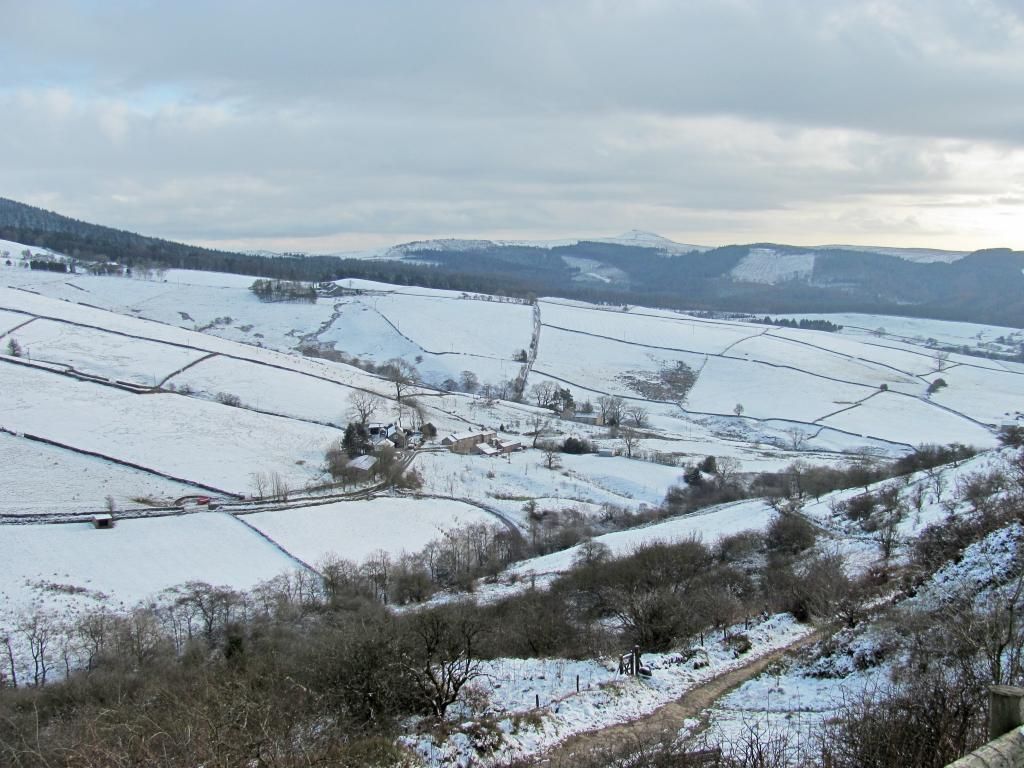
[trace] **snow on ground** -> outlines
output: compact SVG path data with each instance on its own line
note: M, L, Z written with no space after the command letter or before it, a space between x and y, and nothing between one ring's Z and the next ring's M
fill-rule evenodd
M243 275L239 274L176 269L171 269L156 273L155 281L179 285L187 285L226 288L232 288L248 290L256 278L250 275Z
M542 350L545 343L546 325L608 337L614 340L696 353L721 353L732 344L744 338L762 333L764 326L736 322L705 320L674 313L643 310L631 312L545 299L540 302L542 324L541 341Z
M382 392L393 391L393 386L378 377L354 367L313 358L306 358L232 341L166 324L123 315L92 307L40 296L23 291L0 287L0 306L16 310L15 315L27 319L36 316L85 325L119 334L125 334L201 352L227 355L330 379L341 383ZM124 281L129 287L135 282L148 286L144 281L129 281ZM119 278L103 278L115 281Z
M602 535L593 539L609 547L613 556L624 556L630 554L643 545L658 542L678 542L694 536L711 545L722 537L749 530L763 530L775 513L763 500L756 499L724 504L696 513L645 526ZM509 573L520 578L533 574L538 576L560 573L568 571L581 548L577 546L566 550L523 561L509 569Z
M680 467L696 464L708 456L733 458L739 463L736 471L742 473L778 472L797 460L818 466L846 466L850 460L850 455L819 451L790 451L773 446L767 447L758 447L745 441L725 438L711 435L703 436L696 434L692 437L674 437L670 439L643 439L642 450L654 454L673 455Z
M65 512L105 511L107 495L112 496L118 509L141 506L135 499L151 499L167 505L184 495L208 493L202 489L162 478L145 472L0 432L0 471L3 477L3 493L0 497L0 514L13 515Z
M994 447L997 442L993 433L988 429L954 413L943 410L924 400L889 392L882 392L855 407L821 420L822 424L878 438L915 445L924 443L943 444L958 442L980 448Z
M779 328L740 342L731 348L728 355L772 364L793 367L821 377L858 383L876 388L884 383L893 388L903 385L919 390L922 382L916 377L933 369L933 359L919 354L886 347L874 347L839 337L831 337L822 332Z
M735 281L753 283L760 283L772 285L792 280L802 280L810 277L814 269L815 257L814 252L794 253L781 253L771 248L752 248L747 255L732 269L730 274Z
M420 347L410 340L402 337L383 315L375 311L368 301L342 301L337 306L335 315L330 325L319 332L317 338L320 342L332 344L335 348L350 355L380 363L395 356L412 361L415 356L424 352Z
M366 300L374 310L385 316L404 334L408 336L425 351L436 353L462 353L511 360L515 352L529 346L533 328L533 308L519 303L391 294Z
M394 555L417 552L433 540L441 538L446 530L476 523L496 523L496 519L477 508L460 502L447 500L382 497L366 501L349 501L247 515L245 521L259 530L304 562L315 565L333 556L359 562L381 551Z
M31 319L24 315L17 313L0 310L0 336L5 335L13 329ZM6 352L7 341L6 338L3 345Z
M962 486L973 478L985 476L994 471L1007 472L1010 450L1003 449L982 453L955 466L949 465L930 471L922 471L906 476L884 480L868 486L868 492L875 494L884 489L895 488L907 511L898 526L900 540L907 541L920 534L926 526L945 520L950 515L949 504ZM879 546L875 538L865 533L859 523L848 518L842 510L845 503L866 493L862 487L833 491L818 499L806 501L801 512L829 531L831 536L823 542L826 547L837 547L846 560L849 572L853 574L862 573L879 555Z
M89 374L151 386L157 386L165 376L201 358L205 353L197 350L125 337L90 328L85 328L62 322L37 319L20 328L14 335L23 349L23 355L35 361L50 362Z
M657 380L657 373L666 368L673 368L679 360L697 371L706 359L702 356L649 348L633 344L544 327L541 333L540 351L534 364L534 373L549 375L595 391L635 398L642 397L621 378L625 374L633 374L644 380ZM535 381L531 375L530 385Z
M348 422L351 408L350 398L356 390L341 384L247 361L218 356L207 359L170 379L167 383L180 389L187 388L198 395L213 398L219 393L229 393L238 396L245 405L260 411L344 426ZM388 420L394 403L381 399L379 412L372 420Z
M1012 421L1015 414L1024 407L1024 375L1018 372L987 370L972 366L956 365L935 374L935 378L942 378L949 385L940 389L930 397L934 402L990 424L999 425L1005 421Z
M865 692L885 682L885 675L876 670L865 672L852 672L841 678L814 676L806 664L798 661L778 664L719 699L705 714L708 720L708 727L703 736L709 743L720 744L726 753L743 754L745 741L751 732L762 734L765 740L785 735L791 764L800 764L801 750L812 755L821 752L817 747L821 726L841 709L846 701L854 701ZM692 733L689 727L680 731L684 737Z
M1024 333L1018 328L951 321L883 315L848 313L786 315L786 317L826 320L843 326L841 334L859 337L869 336L876 342L879 338L900 339L922 346L931 338L941 344L973 347L981 343L992 342L999 337L1014 337L1018 342L1024 339ZM884 336L878 337L878 331L884 331Z
M97 530L89 523L4 526L2 532L5 554L0 564L0 622L6 623L23 612L80 601L87 604L97 600L112 608L126 608L167 588L196 580L243 590L300 566L296 562L229 514L201 513L181 516L118 521L112 530Z
M819 647L818 657L807 657L776 665L717 701L707 713L709 720L708 740L712 743L742 745L743 735L752 729L769 734L788 736L792 758L801 746L814 755L820 726L849 701L856 701L863 693L883 689L890 682L891 660L886 658L897 644L892 627L866 620L853 630L843 629L828 647ZM1014 589L1014 584L1004 585L1005 575L1018 567L1024 542L1024 528L1016 521L967 547L958 561L947 563L915 590L915 594L901 603L903 610L940 608L954 597L973 596L974 602L985 601L995 594ZM990 468L1001 461L999 454L987 454L941 471L947 486L955 486L955 479ZM941 505L932 499L927 503L921 520L900 527L904 535L920 530L920 525L944 516Z
M15 273L18 278L7 283L40 292L47 297L88 304L129 316L135 316L191 330L203 330L212 335L249 344L259 344L280 350L290 350L297 347L305 334L314 332L332 318L333 302L324 299L314 303L262 302L246 288L237 285L223 285L227 281L219 277L206 281L179 283L109 276L59 275L60 280L36 277L34 271L22 270ZM3 277L9 277L14 270L8 270ZM256 278L248 277L248 285Z
M548 508L559 510L571 508L578 502L595 506L608 504L636 511L643 505L655 506L662 501L668 488L677 482L681 474L680 468L618 457L599 457L595 455L560 455L560 468L548 469L544 464L544 455L538 450L527 450L500 458L442 452L419 454L413 466L424 477L424 492L457 497L481 499L526 527L523 504L532 499L547 499Z
M0 406L0 425L10 430L43 436L66 445L115 457L191 482L241 494L251 491L253 472L278 472L289 487L299 488L318 476L327 446L342 435L339 430L255 413L248 410L171 394L134 394L91 383L79 382L61 375L7 364L0 366L0 390L5 394Z
M18 268L17 264L24 259L24 255L27 250L32 258L38 255L49 256L57 256L62 257L62 255L47 248L36 246L29 246L9 240L0 239L0 258L4 263L7 259L12 261L12 265L11 269Z
M439 385L447 379L458 380L462 370L473 370L482 382L494 383L514 378L522 366L512 359L516 351L529 347L532 331L532 309L519 303L401 294L384 294L347 299L336 304L336 316L331 324L318 332L317 339L351 355L380 363L397 356L415 364L423 380Z
M811 422L849 406L873 394L877 390L868 387L816 379L800 371L761 365L744 360L721 358L709 358L684 403L685 409L707 413L732 414L737 403L743 405L743 415L756 418L777 418Z
M789 615L772 616L744 631L742 626L730 628L733 633L743 632L752 642L752 650L738 656L722 639L708 640L704 647L693 647L670 653L645 653L641 661L652 670L651 678L618 676L616 658L585 662L557 659L499 659L484 663L482 680L477 685L489 693L490 706L502 735L501 747L493 756L478 756L469 738L458 732L439 745L426 738L406 737L405 741L433 765L488 765L516 758L529 758L577 734L635 720L682 696L685 692L725 672L745 664L755 658L792 643L809 633L813 628L796 623ZM533 711L538 697L541 705L539 720L522 718ZM576 693L576 675L580 675L580 692Z
M864 383L881 382L899 383L901 374L906 377L913 377L927 374L935 368L934 354L928 350L896 345L880 345L871 340L862 340L836 333L785 328L772 328L769 333L770 337L789 340L789 345L784 347L790 356L799 354L795 347L802 344L814 354L835 365L840 365L844 357L847 365L856 364L874 369L887 368L886 372L879 371L868 375ZM865 378L864 374L851 373L851 378L858 380ZM805 362L813 362L813 358L798 358ZM895 377L890 379L877 379L881 375ZM836 368L838 373L844 368Z

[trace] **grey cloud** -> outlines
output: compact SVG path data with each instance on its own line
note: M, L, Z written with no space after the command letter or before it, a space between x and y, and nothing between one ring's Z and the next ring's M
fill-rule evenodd
M463 114L569 113L583 115L636 110L678 115L716 114L927 135L980 137L1018 141L1024 130L1024 104L1018 96L1024 81L1019 17L993 1L968 4L922 0L898 4L899 13L882 4L827 1L644 3L561 2L316 3L295 7L249 2L106 4L89 13L82 4L21 4L10 18L14 47L6 57L8 79L38 76L86 78L91 86L112 91L184 85L196 99L233 99L260 109L268 104L293 104L312 111L327 102L358 111L400 107L404 113L456 110Z
M6 47L0 50L1 194L44 201L82 218L183 238L314 237L347 232L456 234L498 231L577 233L614 225L742 231L771 220L769 213L849 204L863 205L863 216L813 215L818 225L840 228L894 218L871 212L895 196L941 207L949 196L1021 197L1024 137L1024 20L1011 0L964 3L911 0L905 3L706 0L699 2L415 2L270 4L235 1L89 4L70 1L3 4ZM980 146L1009 153L1004 175L990 178L963 171L958 160Z

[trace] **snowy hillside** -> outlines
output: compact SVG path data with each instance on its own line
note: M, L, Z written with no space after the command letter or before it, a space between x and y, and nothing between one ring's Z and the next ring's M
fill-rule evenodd
M1024 394L1024 366L935 351L915 338L794 330L637 307L611 307L544 298L532 303L500 297L343 279L313 303L262 303L249 289L251 277L170 270L144 278L53 273L0 264L0 457L11 491L0 509L0 534L17 529L22 555L4 560L8 618L33 607L126 604L183 581L206 580L244 589L292 568L312 567L333 554L359 562L381 551L397 559L468 524L484 524L529 540L539 517L547 525L600 527L657 508L686 467L713 455L733 463L739 476L779 471L796 461L827 467L900 456L922 441L994 447L995 429L1015 415ZM401 498L332 487L325 456L364 397L372 397L373 421L435 425L439 436L483 427L528 449L496 459L449 453L440 446L403 457L422 479L421 498ZM761 501L746 501L634 531L607 533L600 539L618 554L643 541L698 536L711 543L723 534L764 527L772 514ZM511 573L546 578L567 568L577 550L567 549L518 566ZM607 454L562 455L554 462L533 443L560 442L571 435ZM402 359L417 380L398 402L396 387L380 367ZM614 402L636 437L630 445L595 417ZM111 536L80 521L112 507L122 519ZM179 500L210 494L226 513L206 516ZM67 567L40 553L51 530L68 553ZM578 416L556 414L545 400L558 391L575 403ZM149 550L188 538L190 555L167 565L177 547ZM1001 332L980 326L956 326L957 337ZM288 490L287 502L263 499L272 488ZM147 554L145 564L121 554L127 547ZM928 392L940 376L947 386Z
M805 280L810 277L813 271L815 255L811 253L781 253L769 248L753 248L731 272L732 279L741 282L761 283L772 285L791 280Z

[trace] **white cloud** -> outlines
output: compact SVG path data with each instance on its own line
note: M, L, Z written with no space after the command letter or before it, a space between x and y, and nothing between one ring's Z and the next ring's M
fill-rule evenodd
M0 188L5 196L44 203L77 217L190 241L308 243L334 248L414 235L569 235L609 233L635 226L711 243L772 239L793 242L867 240L953 247L999 242L1024 248L1000 201L1024 196L1024 100L1024 24L1013 2L800 2L796 0L612 3L584 0L560 2L312 3L299 7L263 3L83 4L69 0L5 6L5 47L0 50Z

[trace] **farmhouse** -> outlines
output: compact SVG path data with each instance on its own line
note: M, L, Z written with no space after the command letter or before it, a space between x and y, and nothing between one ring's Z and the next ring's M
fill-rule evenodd
M442 445L449 447L451 451L455 453L466 454L471 452L477 444L488 443L496 439L497 435L494 431L480 430L482 431L470 431L450 434L441 440Z
M367 425L367 430L369 437L369 441L373 452L377 453L387 448L396 448L396 439L400 432L394 423L387 424L377 423Z

